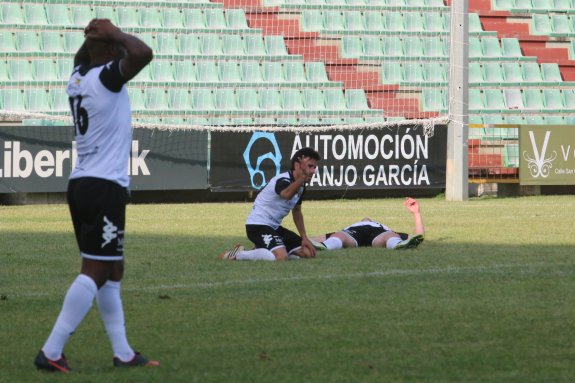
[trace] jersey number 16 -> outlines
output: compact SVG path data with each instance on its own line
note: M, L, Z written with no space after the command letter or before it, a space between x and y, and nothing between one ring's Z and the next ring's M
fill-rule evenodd
M85 108L81 107L82 100L82 96L78 96L74 97L70 97L69 100L74 122L76 133L76 135L83 135L87 132L89 125L88 114Z

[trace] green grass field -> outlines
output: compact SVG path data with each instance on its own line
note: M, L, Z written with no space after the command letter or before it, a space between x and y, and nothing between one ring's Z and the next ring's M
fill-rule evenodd
M79 271L80 262L66 205L0 207L0 382L8 382L398 382L572 382L575 375L575 239L573 221L575 199L571 196L475 199L467 202L446 202L441 198L420 200L427 231L426 240L418 249L403 252L378 249L345 250L319 254L316 259L287 262L234 262L217 260L217 254L239 241L248 246L243 224L251 203L154 205L129 205L126 244L126 274L122 287L130 343L138 350L163 362L158 369L115 370L111 363L111 349L95 305L64 350L76 373L64 377L35 371L32 361L57 317L66 290ZM380 220L396 230L411 231L412 222L400 199L307 201L302 205L309 234L336 230L366 216ZM289 216L285 226L294 227Z

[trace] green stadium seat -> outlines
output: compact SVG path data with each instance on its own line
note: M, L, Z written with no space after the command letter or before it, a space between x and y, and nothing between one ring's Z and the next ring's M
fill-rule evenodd
M302 94L299 89L293 89L290 88L281 90L282 100L282 109L292 111L300 111L304 110L304 106Z
M261 110L275 110L277 111L282 109L282 99L281 95L278 90L274 89L260 89L260 94Z
M204 14L206 22L206 27L210 29L216 29L220 30L227 29L227 24L223 9L219 8L208 8L204 10Z
M392 11L390 12L386 12L383 14L384 20L385 31L401 32L405 30L403 22L403 17L401 13Z
M244 35L244 49L246 54L248 55L263 56L267 56L267 53L263 38L261 35Z
M525 82L536 84L540 84L543 81L540 69L539 64L533 62L522 63L523 78Z
M561 12L572 12L575 7L575 3L571 0L554 0L553 3L553 7L550 8Z
M312 82L328 82L329 80L325 66L324 62L306 62L305 65L306 73L306 77L307 81Z
M179 45L175 35L171 33L164 33L160 32L155 35L156 44L156 52L154 53L161 54L167 54L172 55L179 54Z
M469 62L468 67L468 80L470 85L479 85L483 83L484 82L483 71L482 65L478 62Z
M171 62L167 60L153 60L150 64L150 72L152 81L161 82L173 82L174 80L173 68Z
M516 62L501 62L501 66L506 85L520 85L523 81L523 76L521 66Z
M16 46L16 45L13 33L7 30L0 30L0 52L7 53L13 53L17 51Z
M144 93L142 89L140 88L135 87L131 86L133 87L128 87L128 92L130 99L131 107L132 111L145 111L146 109L146 102Z
M193 34L189 34L179 34L178 36L179 46L179 50L180 54L187 55L200 55L202 52L200 47L200 43L197 35Z
M553 32L551 21L548 14L532 14L532 18L531 23L533 34L542 35L549 35Z
M139 17L138 24L143 27L150 28L163 28L163 19L162 21L163 15L162 10L158 8L141 7L139 11Z
M288 53L283 36L275 35L268 36L264 36L264 40L267 53L269 55L275 56L288 55Z
M515 0L513 6L513 11L518 12L527 12L531 13L532 7L532 1L530 0Z
M408 36L403 38L403 48L405 56L414 57L418 57L422 55L423 50L423 46L421 38Z
M219 82L219 70L217 66L215 61L197 61L196 64L196 77L197 81L204 82L209 82L213 83L215 82Z
M251 83L263 83L263 79L262 70L259 62L248 61L244 61L240 63L242 76L244 82Z
M33 80L32 69L29 60L25 59L9 59L8 62L8 75L11 81L29 81Z
M0 105L2 105L2 109L9 111L17 111L21 112L26 111L25 100L23 91L21 89L5 88L4 89L0 88Z
M468 23L469 33L472 34L480 34L484 32L480 19L479 15L480 14L471 12L472 13L468 13L468 19L469 25Z
M520 125L524 123L525 121L523 117L518 115L508 115L510 116L506 116L506 123L509 124L513 124Z
M66 51L64 44L63 37L59 31L41 31L39 36L40 40L40 43L42 47L42 52L47 53L65 53Z
M502 111L507 109L505 102L503 91L500 89L485 89L484 92L484 101L485 109L492 110L498 110Z
M542 92L540 89L526 89L523 91L524 103L525 109L541 110L545 108L544 103Z
M365 110L369 109L367 99L365 93L363 89L346 89L345 94L347 109L352 110Z
M74 63L72 58L56 58L55 60L58 77L61 81L68 81L69 78L74 68Z
M497 37L481 37L481 42L483 50L483 58L498 58L502 57L503 53L502 54L501 46Z
M425 27L423 15L419 12L405 12L403 15L403 21L404 27L406 31L415 32L423 32Z
M501 49L503 57L510 58L517 58L519 59L524 57L520 46L518 38L501 38Z
M399 84L403 82L403 71L401 63L393 61L386 61L381 64L381 76L383 84Z
M200 35L200 46L202 50L202 54L207 55L212 55L219 56L224 54L222 40L219 35Z
M160 10L162 14L161 18L162 20L162 24L163 28L172 28L178 30L184 27L184 15L181 9L177 8L169 7L165 7Z
M21 25L25 23L24 11L19 2L8 2L6 3L1 4L2 13L1 11L3 24L16 25Z
M219 78L221 82L230 83L241 83L242 79L240 67L238 62L232 61L221 61L218 66L219 70Z
M197 111L208 112L215 110L214 98L211 90L202 88L192 88L191 91L191 96L193 109Z
M118 18L118 13L117 15L116 9L110 6L95 6L94 9L95 17L98 18L104 18L108 19L115 25L120 25ZM126 7L120 7L117 9L122 9Z
M403 45L401 42L401 40L396 37L388 36L382 36L382 46L384 55L390 57L404 57Z
M493 0L494 10L504 10L508 11L514 8L515 4L515 0Z
M550 15L551 19L552 29L554 35L560 37L565 37L569 35L573 34L573 25L569 17L565 14L560 14L554 13Z
M363 55L363 48L361 40L358 36L342 36L342 56L345 58L357 58Z
M34 31L22 30L17 30L15 33L16 45L19 52L23 52L36 53L41 52L41 48L38 34Z
M118 7L115 12L116 12L118 21L118 26L122 28L132 28L139 27L140 25L138 8L129 6L127 7Z
M283 69L285 80L289 82L306 83L306 75L304 67L304 63L301 61L287 61L283 63Z
M26 104L26 110L32 112L51 112L51 107L50 98L48 93L46 89L40 88L27 88L25 92L24 96Z
M151 33L142 33L138 34L138 36L142 41L154 50L158 49L157 48L156 40L155 36Z
M563 112L564 108L564 102L562 93L560 89L552 88L545 88L541 91L543 91L543 97L545 109L548 112Z
M82 32L77 31L67 32L63 33L64 48L66 52L74 54L80 49L83 44L85 39Z
M563 116L551 115L549 116L545 116L545 123L551 125L562 125L566 124L566 122Z
M480 39L476 37L470 35L469 39L469 43L468 52L470 60L471 59L478 59L483 57L483 50Z
M4 82L9 80L7 65L6 61L3 59L1 60L0 61L0 81ZM1 109L1 104L0 107Z
M174 80L177 82L181 82L185 83L190 82L196 82L196 67L192 61L174 61Z
M327 89L324 91L325 107L328 110L343 110L347 109L345 97L342 89Z
M170 110L174 110L178 111L180 110L187 111L192 110L192 104L190 95L190 91L188 89L174 88L168 88L168 98L169 106Z
M256 89L250 88L239 88L237 91L238 109L246 111L254 111L259 110L259 97Z
M325 96L321 89L311 88L304 88L302 92L305 108L307 110L322 111L326 109Z
M217 110L222 111L229 111L238 109L236 99L236 95L233 89L220 89L222 88L213 90L214 95L215 103Z
M379 57L383 56L383 49L381 39L379 36L366 35L361 38L362 48L362 55L369 57Z
M208 118L195 116L188 119L187 118L187 123L188 125L197 126L205 126L210 125Z
M70 10L69 12L71 20L74 25L78 27L86 27L91 20L95 17L95 15L92 10L88 5L70 5Z
M424 81L429 85L439 85L447 81L447 69L445 64L439 62L433 61L424 61L422 64L422 69Z
M441 112L446 110L447 106L446 96L444 91L440 89L433 88L431 89L422 89L422 111L437 111Z
M485 106L484 105L482 94L480 90L475 88L470 88L469 91L468 105L470 113L471 112L482 112Z
M306 32L318 32L324 30L324 19L321 11L312 9L304 9L301 14L302 19L301 20L302 30Z
M245 56L243 36L237 34L233 34L229 35L227 34L222 35L222 40L223 50L225 55L240 56Z
M569 88L571 89L563 89L563 93L564 103L565 107L570 110L575 110L575 89Z
M407 83L420 84L424 82L424 78L422 68L420 62L407 62L403 64L403 81Z
M443 39L440 37L425 37L421 39L423 48L422 52L425 57L436 58L442 58L448 56L444 49L445 44Z
M282 67L282 63L274 61L272 62L267 61L262 63L262 72L264 81L270 83L282 83L286 81L284 77L284 72Z
M364 13L365 27L366 31L381 31L384 25L385 20L381 12L377 11L366 10Z
M545 123L544 117L538 114L534 114L532 115L526 115L524 119L525 121L524 123L530 125L528 124L537 125L541 125Z
M536 12L539 11L547 12L551 9L553 8L553 0L532 0L532 11Z
M448 25L446 25L445 19L442 13L436 12L423 12L423 22L424 30L430 32L448 32Z
M167 93L165 89L161 88L145 88L145 105L147 110L162 111L169 110L169 102Z
M508 109L523 109L524 107L523 99L522 94L520 89L505 89L504 92L505 99L505 103Z
M225 14L226 24L228 28L235 29L246 29L248 28L246 16L244 9L238 8L232 8L226 10Z
M364 17L360 11L345 11L344 14L345 30L350 31L364 31L366 27L364 23Z
M541 72L542 78L544 81L551 82L562 82L563 80L559 67L557 63L542 63L541 66Z
M43 4L39 3L30 3L28 4L24 4L25 23L28 25L49 25L45 9Z
M59 78L57 70L56 65L53 59L36 59L32 61L32 70L33 76L35 81L55 81L59 80Z
M323 23L323 29L331 31L345 31L345 23L343 14L341 10L324 10L323 13L324 22Z
M485 85L499 85L505 83L502 70L499 62L485 62L483 65L484 77L484 81Z
M198 8L183 8L183 14L184 18L183 19L185 28L194 29L206 29L206 21L203 12Z

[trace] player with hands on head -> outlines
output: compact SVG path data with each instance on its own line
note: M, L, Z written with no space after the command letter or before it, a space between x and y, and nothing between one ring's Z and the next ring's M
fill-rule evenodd
M120 292L120 286L124 271L124 238L125 216L129 185L128 166L132 140L131 112L130 101L125 84L142 70L153 58L152 49L136 37L123 32L106 19L93 19L85 29L85 39L74 59L74 66L67 87L74 122L77 153L76 165L69 178L67 197L75 233L82 261L80 273L70 286L65 297L60 313L47 340L35 358L34 364L39 370L67 373L71 370L62 352L65 345L96 301L113 350L113 363L114 367L158 366L159 362L147 359L132 349L127 340L123 307Z
M307 235L302 210L302 201L306 188L306 184L310 182L317 169L317 163L320 159L319 154L311 148L306 147L299 150L291 157L291 169L272 178L268 184L259 192L245 225L248 239L256 245L254 250L244 250L243 246L237 245L232 249L221 254L219 258L231 260L254 260L281 261L297 257L311 258L316 256L316 249ZM299 235L280 225L284 219L290 212Z
M335 250L343 248L370 247L386 248L398 250L415 248L421 244L424 240L425 230L418 201L409 197L402 203L412 215L414 222L414 233L412 237L406 233L396 232L379 222L366 218L347 227L337 232L325 234L325 235L313 238L313 241L322 245L324 250Z

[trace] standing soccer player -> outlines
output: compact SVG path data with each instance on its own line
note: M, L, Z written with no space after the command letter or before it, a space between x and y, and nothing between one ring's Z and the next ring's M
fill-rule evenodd
M120 289L124 266L123 255L125 216L129 182L128 165L132 137L130 100L125 84L152 60L153 52L146 44L137 38L123 32L106 19L93 19L85 29L85 41L75 56L74 67L67 88L74 121L78 158L70 177L67 196L75 233L82 259L81 272L71 285L64 299L63 306L50 335L34 361L38 369L67 373L71 370L62 352L66 343L90 309L95 298L113 349L113 365L117 367L146 366L158 366L159 362L147 359L131 348L127 340Z
M306 147L299 150L292 156L291 170L273 177L270 181L258 195L251 211L246 221L246 232L248 237L255 245L256 249L247 251L241 245L237 245L231 250L220 255L221 259L236 260L287 260L289 256L315 257L316 250L307 235L301 206L306 184L315 174L320 156L315 150ZM299 235L281 226L283 219L288 215L290 210Z

